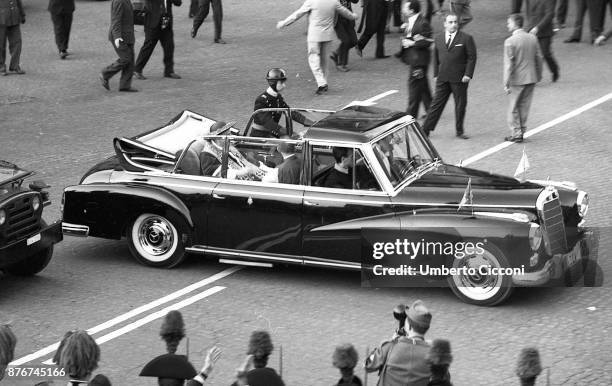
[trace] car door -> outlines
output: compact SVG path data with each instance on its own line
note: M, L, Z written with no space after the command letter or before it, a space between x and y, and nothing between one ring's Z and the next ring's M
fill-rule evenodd
M261 171L256 179L232 179L228 173L213 190L213 200L209 213L209 225L208 232L209 248L219 253L247 259L258 259L273 262L301 263L301 211L304 186L300 184L289 184L274 182L263 182L259 181L265 173ZM238 157L243 156L235 164L235 156L227 157L227 168L239 168L248 163L269 164L260 168L268 173L274 169L274 162L279 162L275 149L280 140L245 137L237 137L230 140L230 147L234 153L239 152ZM301 149L295 155L301 159L302 155Z
M380 187L378 180L372 172L371 164L363 157L363 153L358 147L338 144L311 142L308 147L310 160L309 185L305 187L303 202L303 248L305 264L317 266L332 266L351 269L359 269L361 260L361 228L376 227L394 227L399 229L399 220L395 217L390 198ZM332 156L333 147L348 147L353 153L353 170L364 169L354 173L352 189L325 187L325 173L329 173L334 168L335 160Z

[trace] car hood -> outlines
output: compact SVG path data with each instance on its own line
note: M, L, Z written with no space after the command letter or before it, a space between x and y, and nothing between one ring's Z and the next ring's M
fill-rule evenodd
M521 182L514 178L473 169L443 164L407 186L395 197L394 201L399 204L417 204L421 203L425 206L430 206L434 204L456 208L463 197L470 177L472 190L474 207L483 209L487 207L498 209L523 210L534 211L536 200L543 187L540 185L529 182Z
M34 173L32 172L21 169L17 166L9 162L0 160L0 186L25 178Z

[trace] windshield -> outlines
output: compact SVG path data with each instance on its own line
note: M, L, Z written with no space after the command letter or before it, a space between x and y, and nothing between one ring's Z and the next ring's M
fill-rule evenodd
M436 157L430 150L428 144L423 141L415 125L411 124L397 129L391 132L374 143L373 146L374 153L394 188L399 185L410 177L427 168L431 165Z

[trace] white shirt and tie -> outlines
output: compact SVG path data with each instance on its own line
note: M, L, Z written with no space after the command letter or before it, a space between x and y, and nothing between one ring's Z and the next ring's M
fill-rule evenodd
M454 33L450 33L447 31L445 31L445 38L447 49L449 49L455 37L457 32L455 31Z

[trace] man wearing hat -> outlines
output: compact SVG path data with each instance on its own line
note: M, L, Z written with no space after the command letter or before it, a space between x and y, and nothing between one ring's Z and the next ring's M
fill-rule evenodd
M406 321L408 325L405 336L395 334L393 339L384 342L367 357L365 365L366 371L370 372L379 371L379 380L377 385L382 386L426 386L430 377L430 370L426 357L430 349L430 345L425 339L425 334L428 330L431 322L432 315L421 300L416 300L406 311Z

